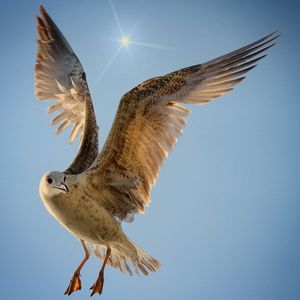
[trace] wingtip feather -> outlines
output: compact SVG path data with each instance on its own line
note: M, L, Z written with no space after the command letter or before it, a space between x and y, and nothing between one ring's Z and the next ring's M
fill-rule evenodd
M39 9L41 13L41 14L46 15L47 15L47 13L43 5L39 5Z

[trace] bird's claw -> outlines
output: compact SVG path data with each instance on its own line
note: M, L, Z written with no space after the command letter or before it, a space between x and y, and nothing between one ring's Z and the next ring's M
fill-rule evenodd
M95 283L94 283L90 289L91 291L92 289L92 292L90 296L92 297L94 294L99 293L100 296L101 294L103 289L104 281L104 277L102 272L100 272L98 277Z
M71 278L70 283L67 289L64 294L66 295L70 295L74 292L81 289L81 286L80 273L75 272L73 275L72 280Z

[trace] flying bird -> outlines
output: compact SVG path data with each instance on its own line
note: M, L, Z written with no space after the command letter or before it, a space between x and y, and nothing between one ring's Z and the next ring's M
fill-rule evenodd
M91 296L97 293L101 294L104 282L104 271L106 264L132 275L133 271L147 275L149 271L154 272L160 267L160 263L130 240L123 231L121 225L123 221L132 221L135 214L143 213L145 206L150 205L150 192L157 179L162 164L175 145L185 126L187 116L192 112L183 105L188 104L202 105L232 91L233 86L245 79L244 75L255 67L257 62L266 56L265 51L274 45L274 41L279 35L275 32L237 50L204 63L192 66L150 79L140 84L125 94L121 99L111 130L101 151L98 148L98 128L92 101L83 67L64 36L44 8L40 5L40 14L37 18L37 56L35 68L35 94L38 100L54 99L54 104L48 108L48 113L59 112L52 120L51 125L58 125L57 130L58 135L68 127L72 128L69 139L72 143L77 135L81 137L78 153L68 168L64 172L52 171L42 175L39 187L40 197L50 214L81 242L86 255L73 274L65 293L69 295L73 292L81 289L80 271L90 256L91 251L103 260L98 277L91 288Z

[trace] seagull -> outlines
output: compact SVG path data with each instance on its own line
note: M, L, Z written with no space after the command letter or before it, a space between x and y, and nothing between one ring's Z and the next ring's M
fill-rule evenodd
M131 275L140 272L145 275L158 270L160 263L127 237L121 226L123 221L131 222L135 214L144 212L144 208L150 204L150 192L156 181L162 164L175 145L185 126L187 116L192 112L184 106L189 104L202 105L232 91L233 86L245 79L244 75L255 67L257 62L266 56L265 51L274 46L278 33L274 32L242 48L204 63L184 68L165 75L146 80L128 92L121 98L111 130L100 152L98 148L98 128L92 101L83 67L64 36L44 8L40 5L40 15L37 15L37 55L35 67L35 95L38 100L54 100L54 104L48 108L48 113L59 112L52 120L50 125L58 125L56 132L60 134L68 127L72 128L69 139L72 144L76 136L81 136L78 153L68 168L64 172L54 171L48 172L42 176L39 187L40 196L49 213L77 239L81 242L85 253L84 258L75 271L65 292L68 295L81 289L80 271L89 258L91 253L103 260L97 279L91 288L91 296L102 293L104 281L104 271L107 264Z

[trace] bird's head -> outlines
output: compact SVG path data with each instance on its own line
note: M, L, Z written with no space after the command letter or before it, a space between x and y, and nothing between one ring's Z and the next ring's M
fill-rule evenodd
M67 176L64 173L56 171L52 171L47 173L42 176L40 183L40 195L43 196L53 197L63 193L64 194L68 194L69 190L66 184L66 180Z

